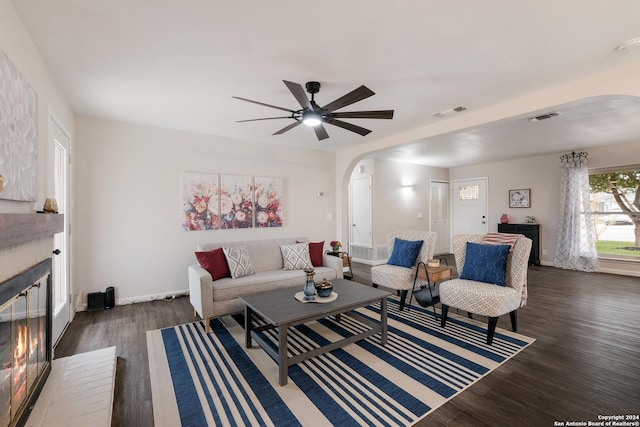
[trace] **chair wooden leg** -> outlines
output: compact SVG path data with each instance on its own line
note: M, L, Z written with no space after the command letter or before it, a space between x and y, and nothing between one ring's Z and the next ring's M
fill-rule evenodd
M449 306L445 305L446 304L441 304L441 311L442 309L441 318L441 327L445 327L446 322L448 313Z
M517 332L517 310L515 310L511 312L510 313L511 322L512 326L512 330L513 332Z
M487 340L487 345L491 345L495 334L495 330L497 325L498 317L489 317L488 321Z
M206 318L205 320L204 318L205 324L205 333L208 334L211 332L210 321L211 323L211 318Z
M378 288L378 284L374 283L372 283L372 287L377 288Z
M399 290L400 299L400 303L399 307L400 311L402 311L404 307L406 298L408 293L408 290L401 290L400 292Z
M471 312L467 312L467 316L469 319L473 319L473 314Z

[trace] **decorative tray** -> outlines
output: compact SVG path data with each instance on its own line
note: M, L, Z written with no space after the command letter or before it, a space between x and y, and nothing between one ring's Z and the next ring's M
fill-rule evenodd
M302 291L295 293L295 299L303 303L326 303L334 301L337 299L338 295L336 292L332 292L330 296L326 297L320 297L316 295L314 300L304 300L304 293Z

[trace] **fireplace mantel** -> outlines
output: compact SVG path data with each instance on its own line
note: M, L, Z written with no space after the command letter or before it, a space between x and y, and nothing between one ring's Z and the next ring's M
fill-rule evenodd
M60 214L16 214L0 213L0 249L48 237L64 231L64 215Z

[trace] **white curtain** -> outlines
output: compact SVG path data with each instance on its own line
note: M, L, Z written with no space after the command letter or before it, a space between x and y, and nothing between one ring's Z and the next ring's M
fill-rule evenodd
M554 261L554 265L559 268L584 271L594 271L597 265L597 253L595 247L595 239L590 208L590 192L587 162L587 153L570 153L561 157L560 196L558 236Z

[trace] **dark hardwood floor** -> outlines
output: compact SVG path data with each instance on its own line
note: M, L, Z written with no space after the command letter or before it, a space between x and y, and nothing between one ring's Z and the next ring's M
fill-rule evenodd
M529 268L529 306L519 310L518 332L536 339L535 343L418 423L422 426L554 426L554 421L598 421L598 415L640 414L640 278L593 273L583 273L540 266ZM145 331L193 321L193 312L187 296L170 301L157 301L117 307L107 311L77 313L55 351L55 358L116 345L118 354L113 426L153 426L153 420ZM362 283L371 283L369 267L354 263L354 276ZM509 315L499 319L498 327L510 329Z

